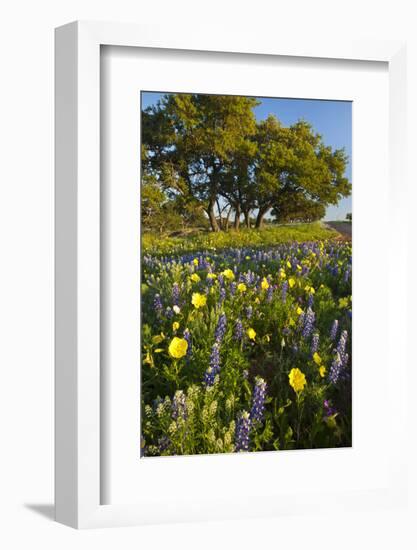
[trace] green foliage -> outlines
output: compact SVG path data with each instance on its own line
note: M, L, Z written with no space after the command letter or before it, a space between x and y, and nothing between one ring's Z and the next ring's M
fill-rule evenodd
M144 255L142 265L142 445L145 456L234 452L238 444L237 422L243 411L250 414L249 451L338 447L351 445L351 386L350 339L348 339L343 376L335 383L329 376L341 332L351 333L351 248L350 243L330 240L304 242L300 236L322 231L321 225L297 226L299 241L291 239L280 244L256 247L254 243L215 248L202 246L210 241L172 239L168 250L159 250L160 254L153 254L164 241L153 242ZM211 239L259 235L259 239L277 239L279 232L288 228L272 228L261 231L246 231L204 236ZM266 383L265 409L260 419L254 418L255 382L260 379ZM304 335L300 321L310 306L315 309L314 331ZM212 385L205 380L213 362L213 350L216 344L219 351L219 369ZM189 335L189 348L176 358L170 349L175 338L185 341L185 334ZM307 382L301 390L291 386L289 375L293 369L300 369ZM192 299L196 293L205 297L204 305L196 308ZM220 339L216 333L222 314L227 319ZM339 323L337 338L331 340L331 329L336 318ZM316 356L312 351L312 337L316 334L320 337ZM238 320L242 324L240 335L235 332ZM158 309L155 305L156 295L162 303ZM174 308L174 284L177 291Z
M266 214L271 210L280 223L288 221L312 221L323 217L327 204L337 204L340 198L350 195L351 187L344 174L348 158L343 150L333 150L324 144L320 135L305 121L300 121L286 128L272 115L257 124L253 109L258 103L256 99L248 97L196 94L166 94L158 104L147 108L142 114L142 163L143 187L151 179L158 184L158 192L164 194L160 197L161 213L157 207L157 194L145 188L145 197L160 220L170 215L169 202L174 201L173 210L184 220L178 225L187 226L200 222L203 210L214 232L228 226L218 221L226 211L228 222L232 211L234 215L233 227L238 230L242 213L248 228L252 212L256 212L256 227L261 227ZM143 218L143 227L152 229L153 218L148 215ZM190 218L188 205L192 205L192 215ZM194 219L198 211L200 218Z

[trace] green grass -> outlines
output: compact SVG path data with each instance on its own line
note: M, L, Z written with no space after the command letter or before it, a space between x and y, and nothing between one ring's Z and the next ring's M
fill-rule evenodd
M334 231L325 227L319 222L307 224L287 225L257 229L242 229L238 231L231 230L227 232L211 233L202 232L196 235L177 237L147 233L142 234L142 252L152 254L183 253L206 249L213 249L220 250L231 247L243 247L247 246L256 247L271 246L292 241L301 242L331 239L338 234Z

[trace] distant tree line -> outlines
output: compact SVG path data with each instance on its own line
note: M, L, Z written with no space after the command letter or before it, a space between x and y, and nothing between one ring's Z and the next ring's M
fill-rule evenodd
M348 159L343 149L334 149L325 145L320 135L314 132L310 124L301 120L286 128L271 114L266 120L257 121L253 112L258 102L255 98L230 96L195 94L166 94L157 104L142 110L142 223L144 228L163 230L174 227L183 228L209 225L214 232L232 227L238 229L243 220L245 226L261 227L271 216L275 222L311 221L323 218L327 205L336 205L340 199L351 194L351 184L344 175Z

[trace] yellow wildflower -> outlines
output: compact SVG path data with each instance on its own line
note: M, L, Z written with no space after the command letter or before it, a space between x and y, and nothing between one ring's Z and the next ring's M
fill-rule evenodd
M247 288L245 284L243 283L239 283L237 287L238 291L242 293L246 292Z
M255 330L252 328L248 328L247 331L247 335L251 340L255 340L256 334Z
M283 280L284 279L286 278L286 274L284 270L282 268L280 271L280 276Z
M246 260L250 260L252 258L250 256L246 256L245 258Z
M301 307L299 306L298 306L296 311L298 315L302 315L300 314L304 312L303 311Z
M223 271L223 275L229 280L232 280L236 277L231 269L227 269Z
M195 266L198 266L199 263L198 258L194 258L193 262Z
M319 373L322 378L324 378L325 374L326 374L326 370L325 366L321 365L319 369Z
M289 269L293 268L292 267L291 263L288 261L287 260L286 264Z
M172 329L173 327L173 331L177 331L179 329L180 325L180 323L176 321L174 323L173 321Z
M307 292L311 291L310 290L310 286L308 285L306 285L304 290Z
M297 265L297 269L298 271L302 271L302 267L298 264Z
M164 349L160 348L158 348L153 351L156 353L160 353L164 351Z
M193 293L192 296L192 303L195 307L197 309L206 305L207 300L206 296L199 293Z
M217 275L216 277L216 274L212 273L208 273L207 275L207 279L216 279Z
M201 280L198 274L197 273L193 273L190 278L194 282L199 282Z
M316 364L320 366L322 361L321 357L320 356L316 351L313 355L313 360Z
M288 281L290 288L292 288L295 284L295 280L292 278L291 277Z
M264 277L261 283L261 287L263 290L267 290L269 287L270 286L266 278L267 277Z
M349 301L347 297L345 298L340 298L339 301L339 308L343 308L348 307L349 303Z
M171 342L168 349L170 355L174 358L178 359L186 355L188 347L188 343L185 339L176 337L174 337Z
M158 335L156 335L152 337L152 341L154 344L158 344L162 342L164 340L165 336L162 332Z
M314 287L310 287L310 294L315 294L315 290Z
M306 379L304 373L297 368L292 368L289 374L289 383L296 393L303 391L305 385L307 384Z

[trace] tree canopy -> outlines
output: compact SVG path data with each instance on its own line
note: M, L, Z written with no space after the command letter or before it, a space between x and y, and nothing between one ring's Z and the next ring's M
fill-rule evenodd
M258 100L250 97L196 94L167 94L156 104L142 111L142 222L145 229L158 227L159 231L170 225L179 227L203 225L208 218L213 232L229 227L230 215L234 216L233 226L238 229L242 215L247 226L255 214L255 227L261 227L266 215L270 213L278 223L294 221L310 221L322 218L328 204L336 205L341 198L350 195L351 186L344 174L348 159L343 149L333 149L326 145L308 122L301 120L286 128L271 114L266 120L257 121L253 112Z

